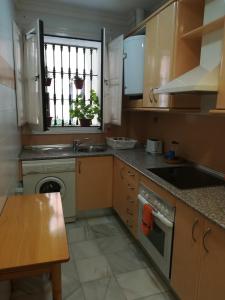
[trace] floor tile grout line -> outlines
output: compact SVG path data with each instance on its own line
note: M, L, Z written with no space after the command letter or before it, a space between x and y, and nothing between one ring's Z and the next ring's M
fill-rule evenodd
M115 278L114 279L118 286L123 296L127 299L127 297L124 292L122 286L121 287L117 278L119 275L126 274L140 270L147 270L148 277L151 279L150 273L148 272L148 268L151 272L151 265L147 264L142 267L143 268L139 268L126 272L122 272L118 274L117 274L112 270L111 266L107 257L107 255L114 254L115 254L121 251L117 251L108 253L107 252L103 252L98 243L97 240L110 238L118 236L127 238L128 247L131 243L135 246L135 241L130 239L132 237L129 232L123 230L123 229L119 228L119 234L107 235L100 237L96 237L96 236L90 239L85 236L85 239L81 241L75 242L71 242L70 245L77 244L87 241L95 241L98 247L100 254L98 255L93 256L80 259L76 259L73 255L74 254L70 255L73 257L73 262L77 270L77 261L79 261L100 256L104 256L106 260L109 267L111 273L107 276L102 277L102 278L91 280L85 282L81 282L80 279L79 272L76 273L78 273L79 283L82 287L82 290L85 298L86 300L86 298L83 285L86 283L97 281L105 278L109 278L109 282L107 286L106 292L107 294L107 290L110 283L111 278ZM131 250L137 259L144 262L144 259L147 258L144 252L143 259L143 260L139 259L135 249L131 247L130 251ZM166 289L153 294L147 296L161 295L165 294L169 292L170 291ZM86 227L90 227L90 230L92 225L88 224L88 221L87 223L83 229L86 233ZM93 226L97 225L101 225L110 224L108 223L104 223L102 224L98 223L100 224L94 224ZM140 300L144 297L140 297L142 298L138 298L135 300ZM153 272L153 275L155 275L155 272ZM112 223L115 227L116 225ZM158 278L155 279L158 281ZM155 271L154 269L153 267L153 271ZM103 296L105 297L106 294ZM138 252L138 247L137 250Z

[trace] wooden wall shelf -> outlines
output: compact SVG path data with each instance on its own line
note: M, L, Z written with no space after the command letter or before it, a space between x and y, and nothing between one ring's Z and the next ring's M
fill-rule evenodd
M205 25L203 25L182 35L182 39L195 39L200 38L205 34L212 32L224 27L225 19L224 15L223 17L220 18Z
M124 111L128 111L145 112L161 112L166 113L164 112L179 113L199 113L202 111L198 108L178 108L180 109L172 108L148 108L142 107L144 108L124 108ZM225 113L225 110L224 111Z
M213 109L208 112L211 114L215 114L223 116L225 115L225 109Z

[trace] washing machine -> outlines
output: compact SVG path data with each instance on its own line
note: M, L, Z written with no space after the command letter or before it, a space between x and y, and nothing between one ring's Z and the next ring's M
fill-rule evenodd
M74 221L76 217L75 192L75 158L64 158L62 159L33 160L27 161L22 161L23 182L24 194L45 193L60 192L62 200L62 203L65 221L68 222Z

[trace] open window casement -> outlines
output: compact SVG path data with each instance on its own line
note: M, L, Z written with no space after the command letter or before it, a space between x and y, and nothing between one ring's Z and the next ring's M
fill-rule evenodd
M26 120L25 111L24 90L24 72L23 65L24 67L23 56L23 38L22 34L20 30L15 22L13 22L13 38L14 58L15 74L16 90L17 110L17 120L18 126L21 126L25 124Z
M109 123L116 125L121 125L122 105L122 95L123 73L123 44L124 36L122 35L111 41L108 45L108 77L109 75L108 82L108 92L107 96L108 98L107 103L109 107L108 110L108 117Z
M43 22L38 19L35 28L32 29L26 34L24 43L25 61L25 86L26 108L26 118L28 123L32 125L32 130L43 131L47 129L46 122L46 107L45 94L44 77L45 79L44 70L44 43L43 26Z

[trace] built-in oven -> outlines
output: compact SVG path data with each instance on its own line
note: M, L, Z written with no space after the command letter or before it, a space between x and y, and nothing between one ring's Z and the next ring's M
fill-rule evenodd
M138 197L138 202L139 206L138 211L138 239L149 255L154 262L165 276L168 278L170 277L171 261L172 246L173 238L173 232L175 212L175 208L165 201L158 196L143 185L140 185ZM145 204L151 206L152 215L153 219L153 225L149 233L143 232L142 228L143 216L143 210Z

